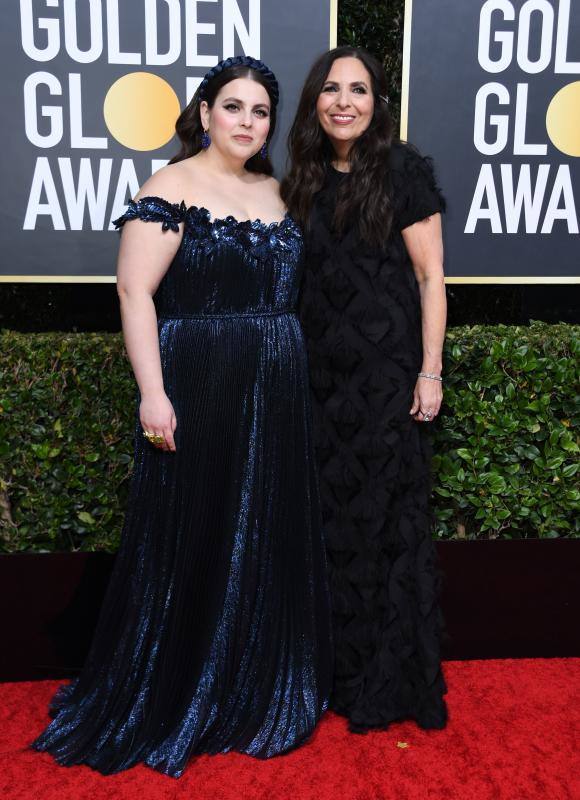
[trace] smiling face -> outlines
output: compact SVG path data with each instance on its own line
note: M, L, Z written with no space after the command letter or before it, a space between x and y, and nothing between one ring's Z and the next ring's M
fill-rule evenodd
M270 129L270 99L266 90L260 83L249 78L238 78L223 85L216 97L213 105L210 109L204 100L200 105L200 114L203 127L209 132L211 139L211 147L217 148L223 155L236 160L246 161L258 152L266 140Z
M372 90L371 76L361 61L353 56L335 59L317 101L317 112L320 125L329 138L336 153L345 155L354 141L369 127L374 111L374 100Z

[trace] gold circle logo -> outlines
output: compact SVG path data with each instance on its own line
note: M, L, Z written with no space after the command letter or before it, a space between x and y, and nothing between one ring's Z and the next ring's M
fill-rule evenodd
M123 145L134 150L143 151L155 150L168 142L175 133L175 122L180 112L179 101L172 87L164 80L155 74L144 72L133 72L120 77L108 90L104 103L104 116L107 127L114 138Z
M546 128L551 141L557 149L569 156L580 157L580 81L575 81L565 86L556 93L550 103L546 115Z

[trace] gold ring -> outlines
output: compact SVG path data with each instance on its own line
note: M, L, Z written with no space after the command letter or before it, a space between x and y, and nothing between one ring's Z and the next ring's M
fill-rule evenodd
M152 444L156 446L164 443L165 441L163 436L148 431L144 431L143 434L146 439Z

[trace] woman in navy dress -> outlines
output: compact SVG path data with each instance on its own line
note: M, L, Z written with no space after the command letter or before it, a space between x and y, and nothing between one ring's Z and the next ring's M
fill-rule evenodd
M439 577L431 535L430 492L430 449L426 430L439 411L442 398L441 360L445 326L445 298L441 218L444 202L436 183L431 163L408 144L395 140L386 95L386 79L379 63L363 50L343 46L321 56L308 73L290 138L292 165L281 191L289 210L307 229L307 257L300 309L308 346L323 519L328 554L335 652L335 665L331 708L347 717L352 731L386 728L394 721L414 718L422 728L441 728L446 724L445 685L440 663Z
M31 745L65 765L86 764L103 773L117 772L140 762L177 777L193 754L235 751L265 758L288 751L306 740L327 706L331 678L330 621L323 545L311 439L306 358L301 330L295 312L303 251L301 232L282 204L266 148L274 130L278 89L274 75L261 61L236 56L212 68L176 124L183 148L170 165L153 175L115 225L123 228L118 267L118 285L126 346L139 388L134 474L122 540L90 653L79 678L58 690L51 707L53 721Z

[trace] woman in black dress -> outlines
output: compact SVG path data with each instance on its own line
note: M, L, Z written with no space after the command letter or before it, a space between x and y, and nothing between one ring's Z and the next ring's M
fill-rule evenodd
M440 213L444 206L429 160L421 157L414 148L393 138L384 76L378 62L359 48L341 47L320 56L307 77L290 137L291 169L282 186L282 196L291 212L307 229L307 260L301 302L301 316L308 347L323 517L329 562L335 653L335 673L331 708L348 717L353 732L387 727L392 721L411 718L424 728L441 728L446 724L445 684L440 665L439 643L442 620L438 604L439 579L431 533L429 502L429 448L425 428L438 414L442 400L441 365L446 313Z
M78 679L60 688L52 704L53 721L31 745L65 765L86 764L103 773L118 772L141 762L172 776L180 776L192 755L233 750L265 759L299 746L310 734L327 705L331 679L330 614L311 431L306 352L295 310L303 255L302 233L281 202L266 148L275 126L278 87L273 73L261 62L246 56L226 59L209 72L176 125L183 144L179 156L150 179L115 225L124 227L117 271L125 341L141 394L136 423L135 467L122 541L89 656Z

